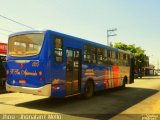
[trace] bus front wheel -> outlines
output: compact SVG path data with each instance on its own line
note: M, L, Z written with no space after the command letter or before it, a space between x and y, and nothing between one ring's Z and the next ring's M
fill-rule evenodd
M94 90L94 85L92 81L87 81L87 82L84 89L84 97L87 98L91 98L93 96Z

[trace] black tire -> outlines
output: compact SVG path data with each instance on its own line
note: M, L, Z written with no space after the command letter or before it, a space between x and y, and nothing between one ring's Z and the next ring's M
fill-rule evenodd
M122 88L125 88L126 86L126 80L124 78Z
M94 85L92 81L87 81L87 82L84 89L84 97L87 98L91 98L93 96L94 90Z
M127 79L126 76L123 80L123 83L121 87L120 85L120 89L124 89L126 86Z

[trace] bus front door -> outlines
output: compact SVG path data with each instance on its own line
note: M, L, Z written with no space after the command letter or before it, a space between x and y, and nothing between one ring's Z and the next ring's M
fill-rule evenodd
M81 66L80 68L81 64L80 66L81 60L81 54L80 50L70 49L66 49L66 93L67 97L69 95L78 94L80 91L80 80Z

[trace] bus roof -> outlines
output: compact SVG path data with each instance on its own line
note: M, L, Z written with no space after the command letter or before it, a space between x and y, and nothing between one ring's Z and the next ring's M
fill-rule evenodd
M45 30L41 31L35 30L31 30L33 31L22 31L13 33L8 36L10 37L23 34L36 33L45 33L47 31Z
M30 31L23 31L14 33L8 36L10 37L23 34L36 33L44 33L49 32L56 35L60 37L63 37L71 39L76 39L76 40L84 43L93 45L94 46L101 47L116 51L122 52L128 54L133 54L131 52L122 50L120 49L109 46L95 42L92 42L94 41L84 39L70 35L69 35L59 32L51 30L34 30Z

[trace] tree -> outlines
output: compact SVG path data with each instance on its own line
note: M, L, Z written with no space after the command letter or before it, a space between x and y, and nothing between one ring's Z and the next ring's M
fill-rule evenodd
M147 63L146 62L148 61L146 61L147 57L145 53L145 49L144 51L141 47L137 47L133 44L131 45L127 45L125 44L120 42L116 42L114 45L114 47L115 47L119 49L126 50L124 51L129 51L133 53L135 57L135 69L141 69L147 65Z

